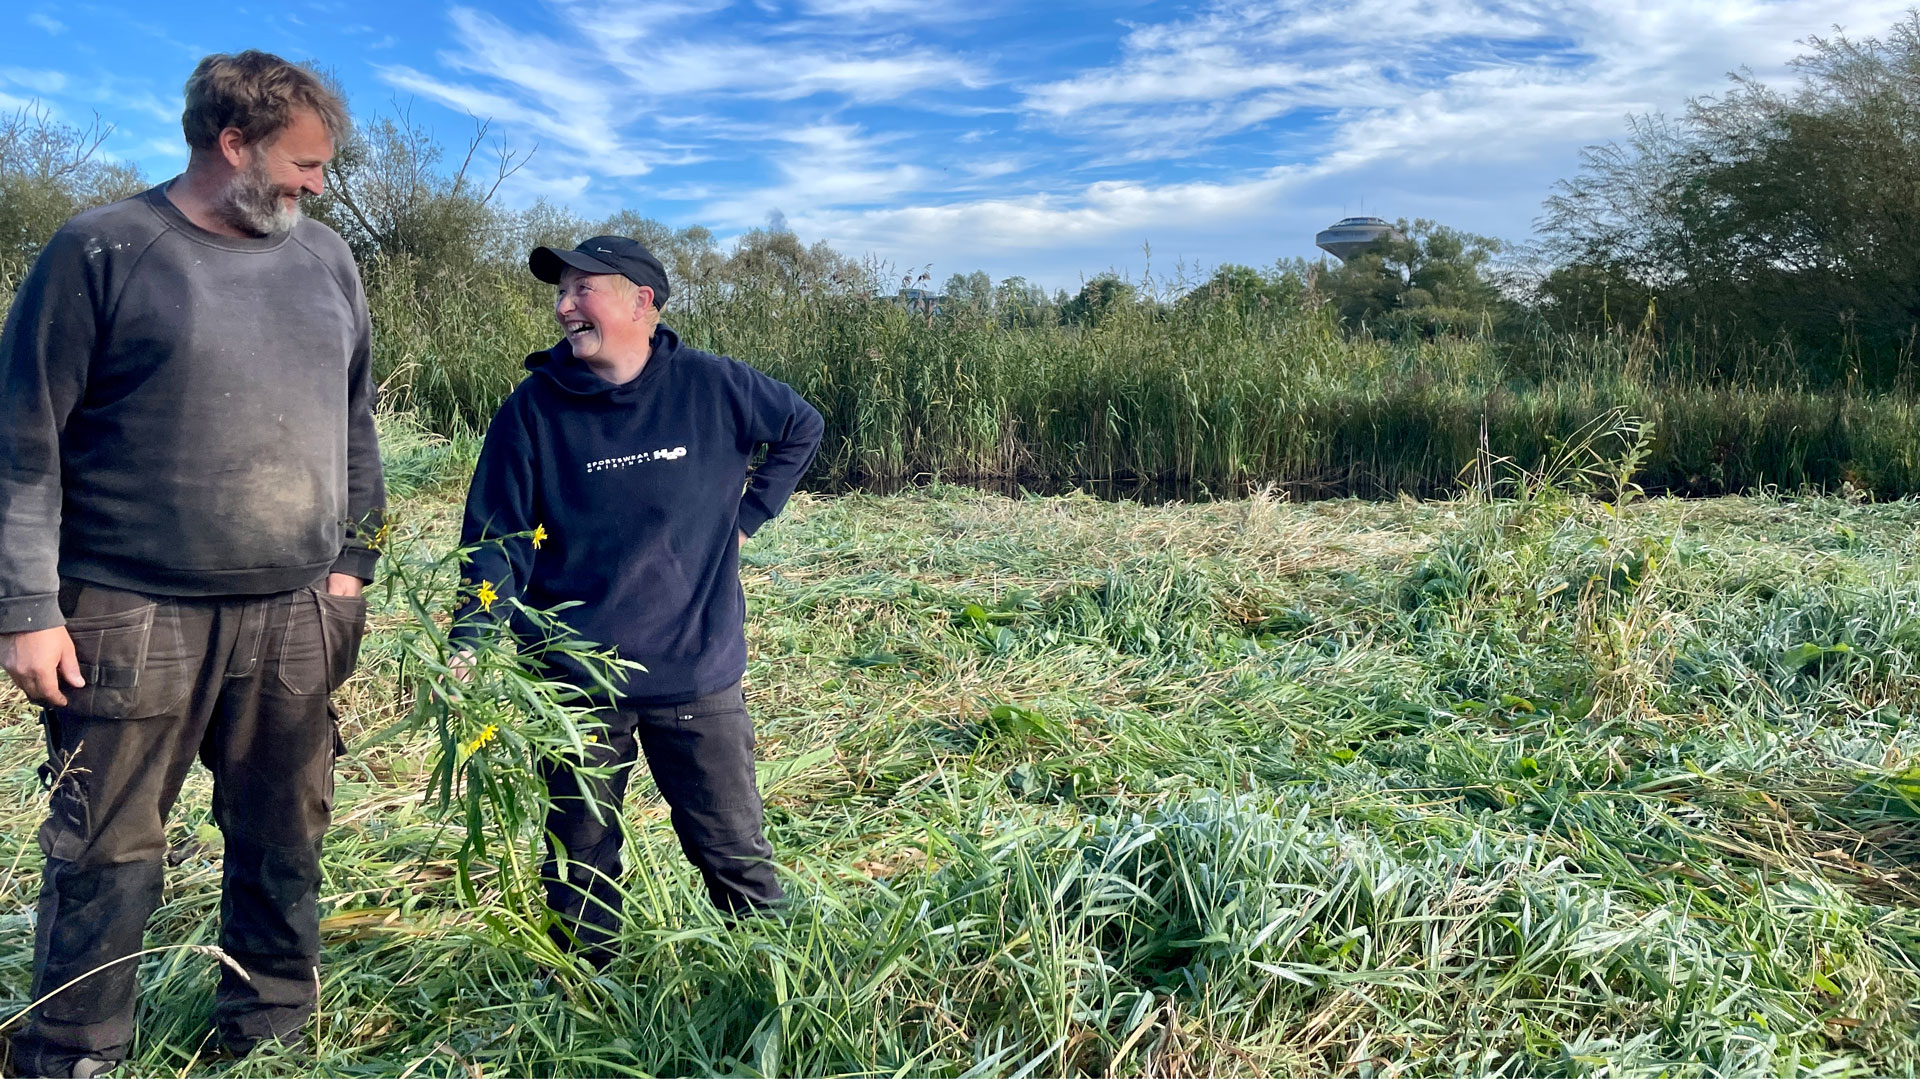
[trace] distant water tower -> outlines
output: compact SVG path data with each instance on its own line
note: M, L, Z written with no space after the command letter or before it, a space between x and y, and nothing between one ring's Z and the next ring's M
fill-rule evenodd
M1315 235L1315 245L1346 262L1373 244L1384 239L1401 240L1405 237L1387 221L1378 217L1347 217Z

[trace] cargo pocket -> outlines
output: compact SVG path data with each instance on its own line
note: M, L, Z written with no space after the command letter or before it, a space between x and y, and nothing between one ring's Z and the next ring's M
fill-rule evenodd
M37 833L40 849L49 858L71 861L78 859L85 850L92 831L90 800L84 785L83 771L72 766L73 751L63 751L58 710L44 710L42 715L47 747L47 761L38 768L38 775L42 786L49 794L49 813Z
M91 719L139 719L163 715L176 707L187 688L178 621L170 603L148 601L122 611L66 619L66 625L85 686L65 691L69 702L61 711Z
M346 681L355 668L366 627L367 604L364 598L334 595L313 587L296 592L290 599L278 657L278 679L291 694L308 695L328 693Z

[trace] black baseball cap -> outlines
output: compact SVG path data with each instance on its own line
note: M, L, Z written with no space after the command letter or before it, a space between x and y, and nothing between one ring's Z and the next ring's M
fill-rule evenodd
M589 274L619 274L640 285L652 288L654 304L658 308L667 301L670 289L664 269L659 260L638 242L630 238L617 236L597 236L583 241L571 250L560 250L544 246L533 249L528 260L529 269L540 281L557 285L564 268L569 266Z

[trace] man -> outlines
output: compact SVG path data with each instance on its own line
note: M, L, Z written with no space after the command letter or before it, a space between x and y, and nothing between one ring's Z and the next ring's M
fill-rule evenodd
M297 1038L316 1002L320 841L330 819L338 735L327 696L354 668L366 612L359 594L377 559L368 541L385 501L373 419L369 316L351 253L336 233L300 215L299 198L322 191L322 170L348 121L342 103L309 72L269 54L252 51L203 59L186 84L183 125L191 156L184 174L144 194L78 215L54 236L18 290L0 345L0 658L13 682L45 710L51 811L38 835L46 860L36 922L33 998L108 964L39 1007L13 1045L13 1067L26 1075L94 1076L125 1057L133 1032L136 961L148 919L161 899L166 818L196 754L214 774L213 815L225 835L221 945L248 977L222 969L215 1016L226 1047L241 1054L263 1040Z
M752 730L740 683L746 667L743 594L738 578L738 546L781 510L812 458L825 428L818 413L788 387L737 361L685 346L659 318L670 287L660 262L635 240L601 235L567 251L537 247L529 258L534 276L558 287L555 315L565 335L555 347L526 358L531 371L489 426L466 506L462 545L479 545L465 573L472 596L456 621L455 637L472 643L514 596L535 610L576 603L559 616L581 637L610 647L645 670L618 673L591 764L614 767L608 779L588 779L567 768L548 769L550 849L545 872L555 940L598 965L608 960L618 924L622 834L619 817L630 770L643 751L685 853L701 873L712 902L731 915L769 907L783 899L763 830L762 805L755 785ZM587 672L563 668L553 673L591 697L595 683ZM517 614L511 625L522 642L538 641L538 630ZM764 462L748 468L762 446Z

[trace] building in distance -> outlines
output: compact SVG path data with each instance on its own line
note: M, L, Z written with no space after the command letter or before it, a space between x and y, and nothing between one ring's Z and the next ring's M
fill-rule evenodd
M1380 240L1403 240L1404 236L1390 222L1378 217L1348 217L1340 220L1317 234L1315 240L1315 245L1346 262Z

